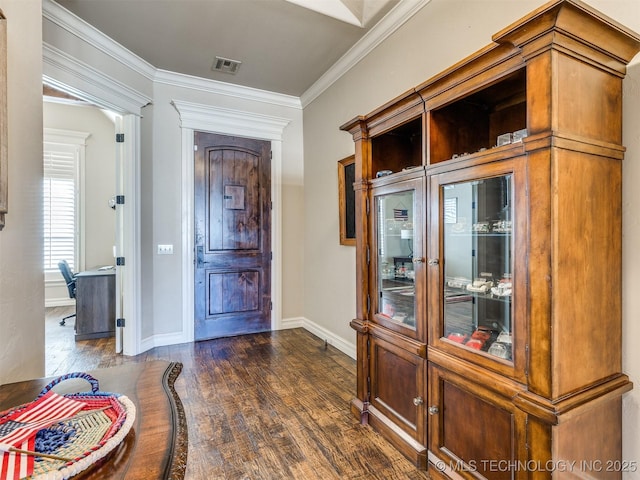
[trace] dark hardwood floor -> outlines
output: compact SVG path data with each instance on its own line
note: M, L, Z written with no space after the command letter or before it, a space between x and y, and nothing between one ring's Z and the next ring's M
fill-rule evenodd
M312 479L428 479L427 473L419 471L394 448L367 426L360 425L350 412L348 404L355 391L355 361L302 328L156 348L135 357L127 357L114 354L114 339L74 341L73 318L63 327L57 323L70 309L59 308L47 309L46 332L46 372L47 376L157 359L183 362L184 368L175 385L184 405L189 431L189 447L186 479L228 479L247 480Z

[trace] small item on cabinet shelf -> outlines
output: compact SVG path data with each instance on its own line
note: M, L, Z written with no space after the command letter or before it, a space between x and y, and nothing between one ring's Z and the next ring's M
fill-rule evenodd
M508 344L512 344L512 338L510 333L506 332L501 332L498 336L496 341L501 343Z
M415 278L415 271L413 270L407 270L405 275L407 276L405 277L411 280L414 280Z
M478 327L473 333L471 336L472 339L477 339L482 341L485 342L490 339L492 335L492 331L489 328L485 327Z
M512 227L512 222L508 220L499 220L492 223L491 230L496 233L511 233Z
M456 343L463 344L464 344L467 339L467 335L461 333L455 332L451 332L446 338Z
M523 138L527 137L528 135L527 129L525 128L526 129L521 129L513 132L512 135L512 143L521 142Z
M387 176L393 173L391 170L381 170L376 173L376 177L378 178L382 177Z
M497 138L497 144L498 148L500 146L507 145L512 143L512 133L506 133L499 135Z
M472 225L472 231L476 233L489 233L490 231L490 223L488 222L477 222Z
M465 289L471 282L469 279L462 277L454 277L447 280L447 286L453 288Z
M465 343L466 346L474 349L481 350L484 345L484 342L478 339L471 339Z
M492 335L491 330L485 327L478 327L473 333L470 339L464 344L469 347L480 350L484 348L486 343L491 339Z
M467 285L466 288L469 291L477 293L488 293L491 289L493 282L484 278L476 278L473 282Z
M383 307L382 312L385 316L391 317L392 319L395 314L395 309L392 304L388 303L385 303Z
M510 360L512 357L511 344L505 344L497 341L492 344L488 350L488 353L492 355L503 359Z
M511 296L512 292L512 284L510 283L503 282L499 282L497 286L491 288L491 292L494 296L501 297L506 297Z

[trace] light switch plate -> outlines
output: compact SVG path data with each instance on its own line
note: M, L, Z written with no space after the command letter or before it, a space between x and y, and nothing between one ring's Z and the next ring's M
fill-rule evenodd
M157 247L157 254L160 255L168 255L173 254L173 245L162 245L158 244Z

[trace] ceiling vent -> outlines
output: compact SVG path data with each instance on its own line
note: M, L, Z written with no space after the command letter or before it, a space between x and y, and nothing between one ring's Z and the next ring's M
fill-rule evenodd
M238 70L242 62L235 60L225 58L216 56L212 68L213 71L216 71L233 74L237 73Z

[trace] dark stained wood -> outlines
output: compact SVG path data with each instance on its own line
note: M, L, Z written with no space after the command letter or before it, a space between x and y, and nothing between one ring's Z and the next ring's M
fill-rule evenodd
M115 288L115 270L91 270L76 274L76 320L75 324L76 340L84 340L94 338L115 336L115 303L116 299Z
M198 148L195 157L195 239L196 244L195 303L195 336L197 340L246 333L269 330L271 326L271 295L270 162L270 142L196 132L195 139Z
M185 415L181 402L174 388L174 384L182 368L182 364L160 361L153 361L86 372L98 380L101 391L119 393L128 397L136 405L136 418L131 430L122 443L105 458L76 477L89 480L105 478L136 480L162 479L173 480L183 480L186 467L188 438ZM32 401L53 378L39 379L0 386L0 412ZM78 379L63 381L54 390L59 393L74 393L88 390L88 382Z
M188 426L189 448L185 478L190 480L233 479L279 480L284 479L327 480L357 479L402 480L428 480L427 472L420 471L396 449L368 426L360 424L350 413L349 402L355 391L355 361L321 339L302 329L268 332L155 348L133 358L113 354L112 340L102 339L74 342L72 328L56 325L65 310L56 308L47 322L47 336L57 341L47 343L47 375L57 375L71 371L82 371L119 365L129 366L155 360L182 362L183 369L174 386L182 401ZM72 338L63 338L63 331Z

